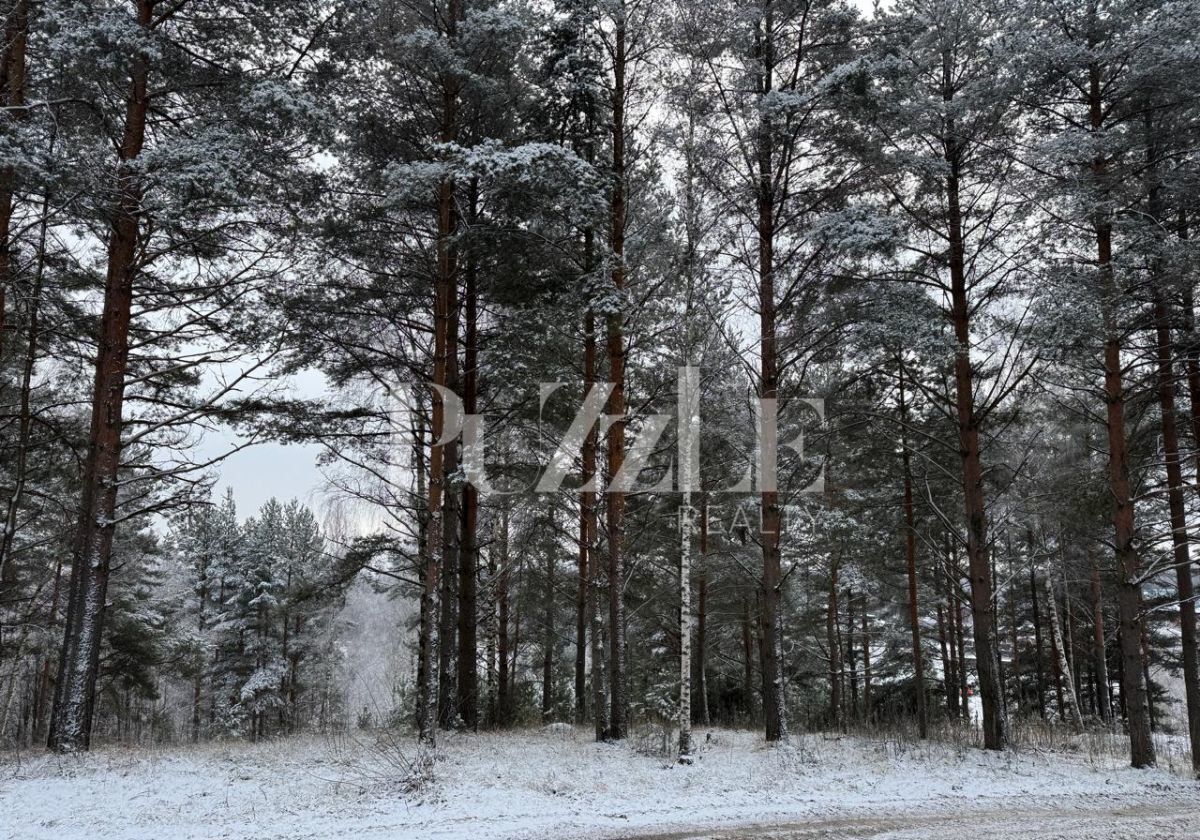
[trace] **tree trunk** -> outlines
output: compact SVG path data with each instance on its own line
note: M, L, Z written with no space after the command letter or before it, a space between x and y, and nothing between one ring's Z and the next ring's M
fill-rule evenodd
M477 489L468 482L463 487L463 542L460 548L458 607L457 700L458 714L464 726L471 730L478 730L479 687L478 682L478 611L477 594L478 572L478 553L476 535L478 516L478 504Z
M765 109L761 114L757 137L757 218L760 334L760 403L764 416L776 400L778 390L774 248L775 226L774 149L772 120ZM768 743L787 738L781 667L781 614L780 512L777 492L774 486L774 470L770 470L770 481L761 491L761 537L763 560L762 594L763 662L762 684L765 736ZM755 50L760 69L757 76L757 92L761 98L773 92L774 41L774 13L768 3L756 32ZM774 439L762 443L760 459L775 461Z
M610 661L608 670L611 702L608 738L620 740L626 736L628 709L626 690L626 646L624 604L624 568L622 546L625 493L610 486L607 492L607 517ZM617 295L623 299L626 282L626 268L624 260L626 217L625 104L626 92L626 23L624 2L615 11L613 61L614 83L612 97L612 184L610 249L612 253L612 282ZM626 419L625 382L625 346L622 307L607 315L607 348L610 380L612 387L607 413L614 418L607 437L607 464L610 483L619 475L624 460Z
M136 162L143 148L150 97L148 91L149 55L140 52L133 60L116 181L116 201L110 233L103 310L96 361L89 446L84 468L80 517L75 546L49 746L60 753L89 748L109 574L109 565L114 533L121 448L121 428L135 277L137 273L136 253L140 231L141 187ZM151 27L153 4L148 0L137 0L137 23L144 31Z
M461 531L459 497L451 483L459 468L458 440L451 440L443 445L443 470L441 562L442 569L438 619L439 629L437 713L439 726L444 729L455 728L459 719L456 663L458 621L457 617L460 586L460 547L459 538ZM459 309L457 283L453 274L449 280L450 310L447 327L446 362L446 388L457 395L461 389L458 358ZM456 226L452 186L451 191L451 237Z
M553 719L555 694L553 681L555 650L555 591L556 561L554 551L546 552L546 571L543 610L542 702L541 712L543 722L549 723Z
M957 582L952 582L954 601L954 634L956 642L958 667L957 674L959 684L958 688L960 696L960 710L964 721L971 722L970 693L968 681L968 672L965 656L965 641L961 587Z
M585 490L581 495L581 568L587 567L588 602L587 608L591 629L591 649L592 693L595 739L600 742L608 737L609 721L609 707L606 682L601 600L603 579L597 550L598 528L597 516L598 494L593 490ZM595 315L589 308L585 316L584 330L585 334L584 361L585 394L590 393L597 381L597 355ZM582 470L585 486L592 486L597 480L598 431L593 424L585 437L582 454ZM587 265L591 267L592 235L590 228L585 234L585 248L587 255Z
M1046 594L1051 598L1048 604L1050 627L1051 659L1051 672L1054 679L1056 703L1060 720L1066 721L1068 713L1064 695L1064 667L1065 657L1061 648L1062 639L1057 623L1057 612L1056 605L1052 599L1053 590L1050 581L1050 575L1046 575Z
M458 597L457 705L460 718L467 729L478 729L478 619L477 586L479 564L477 538L478 512L478 489L468 480L462 487L462 530L459 554ZM470 251L466 262L464 307L465 313L463 393L464 414L472 416L476 412L478 395L477 260L474 251ZM478 213L478 191L476 179L472 179L469 188L468 212L471 225L476 225Z
M753 685L753 641L751 616L749 599L743 595L743 607L741 629L743 656L743 676L742 693L744 709L748 722L754 719Z
M1197 492L1200 492L1200 340L1197 336L1195 321L1194 294L1190 284L1186 284L1183 293L1184 339L1184 356L1189 398L1190 415L1195 463L1194 470ZM1187 228L1185 223L1181 222L1180 239L1187 239Z
M692 488L699 478L694 472L695 465L693 448L699 436L699 383L693 368L687 367L678 376L678 439L680 443L678 478L682 493L679 514L680 540L679 594L680 682L678 705L679 740L678 745L679 761L691 764L692 739L691 735L692 651L692 604L691 600L692 538L694 512L692 508Z
M698 582L698 605L696 651L698 682L698 690L701 707L701 721L705 727L711 726L711 720L708 693L707 668L707 611L708 589L707 555L708 549L708 512L707 495L702 494L700 512L700 568Z
M1046 716L1046 685L1044 669L1044 649L1038 588L1035 569L1033 564L1034 550L1034 541L1032 529L1027 529L1027 536L1030 566L1029 575L1033 623L1035 640L1036 687L1039 717L1044 720Z
M1158 386L1163 446L1167 477L1169 509L1177 586L1183 670L1193 773L1200 776L1200 674L1197 669L1197 641L1193 568L1190 556L1175 402L1176 383L1173 367L1173 351L1168 310L1163 294L1155 287L1153 302L1157 341Z
M1122 337L1117 320L1116 305L1120 293L1112 267L1112 230L1108 218L1100 212L1094 220L1099 288L1104 324L1104 390L1108 446L1109 493L1113 504L1114 545L1118 572L1118 603L1122 642L1122 695L1127 713L1132 767L1150 767L1156 762L1151 733L1148 684L1144 674L1140 646L1142 637L1140 563L1133 540L1135 534L1134 511L1128 468L1128 447L1125 428L1125 404L1124 371L1121 360ZM1105 117L1100 67L1094 62L1089 68L1088 106L1091 131L1098 135L1104 128ZM1091 163L1092 183L1103 190L1108 180L1107 162L1103 154L1096 154Z
M852 588L847 588L846 593L847 614L846 635L846 660L849 676L849 714L846 722L857 721L860 713L858 677L855 642L855 596Z
M1019 591L1017 574L1015 572L1015 557L1010 545L1007 552L1010 559L1010 571L1009 604L1012 657L1012 666L1011 671L1013 676L1014 694L1016 700L1018 716L1023 716L1026 710L1025 701L1025 694L1022 681L1019 629L1017 604Z
M497 551L494 546L489 548L487 574L488 588L487 609L486 662L486 705L488 726L494 729L498 724L497 706L497 690L498 676L497 653L498 619L497 621L498 582L499 570L496 558Z
M908 422L903 361L898 359L899 381L899 409L901 424L901 439L903 482L903 504L905 527L905 543L908 592L908 615L910 627L914 673L914 690L917 706L919 737L923 739L928 738L928 714L925 692L924 669L920 630L918 595L916 530L910 454L908 445L907 426Z
M860 606L861 638L863 649L863 720L869 724L872 719L872 677L871 654L869 623L866 596L864 593Z
M193 743L198 743L200 739L202 712L202 697L205 667L202 661L198 666L193 682L191 737ZM203 640L206 629L206 610L208 594L208 560L206 556L201 562L197 595L198 600L197 613L197 627L199 639Z
M596 492L586 489L580 494L580 520L578 568L579 580L576 602L575 708L577 724L586 722L587 712L586 692L587 646L586 633L596 607L594 600L596 593L592 580L594 573L594 547L596 532ZM596 348L594 314L589 308L584 319L584 395L589 394L596 383ZM596 478L597 429L594 425L589 428L583 444L581 469L583 486L588 487ZM584 265L589 272L592 268L593 232L589 229L584 232ZM602 716L594 695L593 702L597 720ZM605 733L597 731L598 739L602 739Z
M1065 651L1065 644L1061 636L1061 625L1058 614L1056 600L1051 581L1051 576L1047 575L1045 583L1048 603L1052 646L1055 656L1055 667L1056 675L1064 675L1067 679L1059 679L1059 697L1061 716L1071 723L1076 732L1083 731L1083 722L1073 681L1070 678L1070 670Z
M1110 723L1112 716L1111 702L1108 686L1108 674L1104 628L1103 607L1100 572L1098 564L1093 556L1091 568L1090 592L1092 604L1093 630L1093 665L1096 676L1096 700L1100 719Z
M827 606L826 627L827 643L829 654L829 667L830 697L829 706L830 728L837 732L843 728L841 679L842 665L838 626L839 611L838 596L838 562L835 557L831 567Z
M455 521L445 516L451 494L445 484L455 447L442 441L446 428L445 405L440 393L435 389L432 400L427 553L420 613L417 724L419 740L432 746L442 707L442 679L446 670L442 651L446 644L442 637L446 608L442 601L442 575L445 569L447 535L453 539ZM452 336L456 331L457 257L454 239L456 228L455 189L450 177L442 177L437 189L437 257L434 316L434 385L447 389L451 383L451 370L458 366ZM458 82L453 73L447 73L442 80L441 142L448 144L457 140ZM461 0L449 0L446 22L448 40L455 41L461 12Z
M9 107L9 119L23 120L25 116L26 58L28 23L28 0L17 0L5 21L3 63L0 67L0 95L4 105ZM7 327L6 314L7 310L6 293L11 284L11 223L14 203L15 169L12 165L0 165L0 359L3 359ZM4 566L0 562L0 573Z
M45 270L50 207L50 196L48 192L42 199L35 265L27 309L26 341L24 358L20 374L20 388L18 398L18 427L13 482L0 531L0 593L13 582L12 569L9 563L13 550L21 502L25 494L28 477L28 461L34 418L32 399L39 344L41 340L41 309ZM48 151L53 152L55 136L53 126ZM0 344L4 337L0 333Z
M993 608L992 585L988 555L987 526L980 441L980 419L976 412L974 393L974 373L971 361L971 306L968 297L963 219L960 203L960 173L962 146L951 117L947 122L945 138L945 158L948 168L945 183L947 233L951 282L951 314L956 344L954 369L955 399L963 474L964 506L967 529L968 570L976 664L983 715L984 747L991 750L1003 750L1008 737ZM953 74L948 51L943 58L943 99L948 104L953 100Z
M509 629L510 624L509 611L509 590L511 579L511 563L509 555L509 510L505 505L501 510L498 525L498 533L500 566L497 583L498 621L498 685L497 720L501 726L507 726L511 721L511 689Z

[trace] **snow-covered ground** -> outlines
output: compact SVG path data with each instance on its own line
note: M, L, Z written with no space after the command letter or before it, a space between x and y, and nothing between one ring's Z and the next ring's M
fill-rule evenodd
M1032 752L988 754L970 748L815 736L794 737L789 748L767 748L754 732L700 732L695 764L685 767L625 745L594 744L588 731L559 726L513 734L443 735L433 779L420 790L405 793L404 761L413 751L411 741L381 745L368 735L337 739L300 738L256 745L240 743L138 750L103 748L83 757L7 756L0 763L0 837L18 840L245 838L387 840L620 837L981 837L1162 838L1200 837L1200 787L1165 770L1135 771L1120 766L1119 758L1092 759Z

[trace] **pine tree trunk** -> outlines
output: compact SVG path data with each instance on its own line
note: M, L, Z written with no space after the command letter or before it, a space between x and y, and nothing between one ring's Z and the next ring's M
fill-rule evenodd
M1112 715L1111 702L1108 686L1108 677L1100 571L1097 561L1092 557L1090 591L1092 604L1093 630L1093 665L1096 676L1096 700L1100 719L1106 722L1111 721Z
M841 650L838 627L839 610L838 597L838 560L834 558L831 568L827 604L826 629L829 663L830 698L829 703L830 728L835 731L839 731L843 728L842 709L842 673Z
M1025 693L1022 681L1022 675L1018 615L1017 605L1019 592L1018 579L1015 569L1015 557L1010 545L1006 551L1010 558L1009 575L1010 582L1009 593L1009 612L1012 652L1012 666L1011 670L1013 678L1014 696L1016 700L1018 717L1023 717L1026 711L1025 700Z
M501 726L507 726L511 721L511 690L509 628L510 624L509 609L509 590L511 579L511 562L509 554L509 511L506 505L501 510L498 527L500 566L497 584L498 620L498 686L497 719Z
M592 696L595 739L600 742L608 737L609 719L609 706L606 686L601 589L603 582L597 549L598 527L597 516L598 494L590 489L581 493L581 567L586 565L588 574L587 608L590 625ZM585 335L584 362L585 393L590 393L597 380L597 355L595 315L590 309L585 316L584 331ZM593 424L585 438L582 453L582 470L585 486L597 481L597 464L598 432ZM593 232L589 229L585 234L586 265L591 266Z
M7 115L8 119L21 120L25 118L26 60L28 21L28 0L17 0L5 21L3 63L0 67L0 96L5 106L10 109ZM6 164L0 166L0 360L3 360L8 326L6 318L7 309L6 294L12 280L11 263L11 224L14 205L15 167ZM5 570L0 560L0 575Z
M946 619L940 597L936 610L939 642L942 666L942 682L946 703L947 711L952 718L957 718L958 714L957 703L957 692L950 689L955 683L955 668L953 660L953 647L947 642ZM939 592L939 596L944 597L944 592Z
M420 614L417 716L418 735L421 742L433 745L438 724L444 720L446 690L444 684L449 668L445 652L450 647L443 635L454 624L446 620L448 608L443 597L443 578L451 550L446 541L454 541L456 520L446 512L453 512L452 493L445 483L455 464L455 446L441 441L447 426L444 400L435 388L432 401L427 554ZM434 385L450 389L457 366L457 255L454 240L457 226L454 183L448 176L442 178L437 189L437 257L434 316ZM441 115L440 140L447 145L456 141L458 126L458 79L449 70L441 81ZM445 21L447 39L455 41L462 10L460 0L449 0Z
M711 726L711 719L708 695L707 664L707 611L708 589L707 555L708 551L708 508L707 495L702 493L700 511L700 560L701 566L698 579L698 603L696 649L699 700L701 704L701 721L705 727Z
M1128 444L1126 439L1124 370L1121 362L1122 340L1115 308L1120 292L1113 272L1111 223L1101 214L1094 221L1097 251L1098 289L1103 311L1106 420L1108 447L1109 494L1113 504L1114 545L1118 572L1118 606L1122 640L1122 694L1128 720L1132 767L1148 767L1155 763L1151 726L1148 681L1145 675L1140 647L1143 628L1141 614L1140 562L1134 542L1135 531L1134 510L1128 467ZM1103 130L1105 117L1100 68L1094 62L1089 68L1088 106L1091 130L1095 135ZM1107 162L1103 155L1096 155L1091 164L1092 183L1104 190L1108 179Z
M984 747L991 750L1002 750L1007 742L1007 725L999 676L999 658L995 637L995 619L992 606L992 584L989 566L982 464L981 460L978 421L974 406L973 371L970 356L970 307L967 294L963 237L958 191L957 160L950 160L951 172L946 183L949 206L950 252L953 321L957 345L954 365L959 437L963 466L964 499L967 533L968 568L977 672L983 713Z
M191 737L193 743L198 743L200 739L202 712L202 697L205 667L202 661L198 666L193 682ZM208 562L207 557L200 561L199 574L200 583L197 594L197 629L199 638L203 640L206 629L207 616L206 611L208 595Z
M553 678L554 674L555 642L556 637L555 626L555 590L556 562L554 552L546 552L546 566L545 587L543 595L543 610L542 703L541 712L543 722L549 723L553 719L555 694Z
M460 550L459 538L461 531L459 497L451 483L459 468L458 440L452 440L443 445L442 539L441 582L438 619L439 628L437 714L439 726L444 729L455 728L460 714L457 706L457 653L458 605L460 586ZM453 275L449 280L450 310L448 321L446 355L447 375L446 388L457 395L461 388L458 359L459 312L457 283ZM456 226L453 203L451 213L451 237ZM451 202L455 201L451 187Z
M477 585L479 564L477 532L478 518L478 489L468 480L462 487L462 530L459 554L458 595L457 706L462 723L470 730L478 729L478 620ZM478 393L478 323L477 261L475 253L470 251L466 262L464 307L465 313L463 393L464 414L471 415L476 413ZM477 223L478 207L478 189L476 179L472 179L469 188L469 219L472 226Z
M995 626L990 568L979 423L974 397L974 372L971 361L971 307L968 295L963 216L960 204L960 174L962 145L952 116L946 121L945 158L948 169L945 181L947 239L949 246L951 316L956 344L954 368L955 400L963 475L964 507L967 530L968 571L976 665L983 715L984 747L990 750L1001 750L1006 746L1008 735ZM943 58L943 99L949 105L953 98L953 74L949 52Z
M743 678L742 689L743 709L748 722L753 721L755 710L753 696L753 645L752 624L749 599L743 595L741 630L743 655Z
M121 427L138 245L140 231L141 189L136 162L143 148L150 97L148 91L149 55L140 52L133 60L115 188L116 200L109 240L103 311L100 327L88 452L84 466L80 518L75 544L49 746L60 753L89 748L114 531L121 449ZM137 0L137 24L146 31L152 24L151 0Z
M1036 684L1039 717L1044 720L1046 716L1046 685L1044 669L1044 649L1038 588L1035 569L1033 564L1034 550L1034 541L1032 529L1027 529L1027 539L1030 561L1029 577L1035 644Z
M961 586L955 581L952 585L954 589L954 634L956 642L958 667L957 671L960 709L964 721L971 722L970 701L970 693L968 681L968 672L965 655L965 640Z
M1173 348L1167 304L1156 287L1153 302L1157 342L1158 386L1164 459L1166 463L1169 509L1178 595L1182 661L1193 773L1200 777L1200 674L1197 669L1197 641L1193 566L1190 556L1175 402L1176 381L1173 366Z
M861 639L863 647L863 710L862 717L865 722L870 723L872 719L872 675L869 621L867 606L866 595L864 594L860 605Z
M596 493L585 489L580 496L580 517L578 570L579 578L576 600L575 705L576 723L582 725L587 719L586 679L587 675L587 632L595 606L591 601L595 595L595 588L592 583L594 546L596 525ZM596 382L596 354L594 313L589 309L584 319L584 395L589 394ZM597 434L594 424L586 434L581 455L581 476L584 487L596 478L596 456ZM584 232L584 263L586 270L591 271L593 260L593 232L590 228ZM595 706L597 719L601 716L599 708Z
M905 527L905 542L908 595L908 615L910 627L914 673L914 690L917 706L919 737L923 739L928 738L928 715L925 691L924 668L920 630L918 595L916 532L910 453L908 445L907 426L908 421L903 364L899 359L899 409L901 424L902 465L904 486L903 491L903 504Z
M679 593L680 683L677 714L679 730L678 753L681 762L691 763L691 714L692 670L691 640L692 628L691 603L691 521L693 514L691 507L691 491L684 489L679 514L680 536L680 564L678 581Z
M1195 320L1194 293L1190 284L1186 284L1183 293L1184 342L1184 360L1188 390L1191 427L1195 461L1194 472L1197 492L1200 492L1200 339L1197 335ZM1182 219L1180 225L1180 240L1188 240L1188 232L1186 219Z
M437 643L432 618L435 614L435 601L429 595L437 593L436 560L439 555L433 536L437 532L440 541L440 526L437 519L440 514L440 497L435 495L434 486L441 484L432 478L435 465L440 470L440 448L432 445L437 438L432 435L428 460L425 456L425 422L423 408L418 401L415 412L413 456L417 498L427 500L427 507L418 513L418 548L421 568L422 588L419 609L417 672L417 693L414 711L414 720L420 740L433 742L431 704L435 702L436 688L432 684L433 646ZM440 411L436 392L432 401L431 427L435 421L433 415ZM438 327L435 317L435 341ZM437 374L435 353L435 379Z
M691 586L693 521L695 513L692 508L693 488L698 481L694 448L699 439L699 382L694 368L685 367L678 376L679 453L678 478L682 492L679 513L680 540L679 593L680 684L677 713L679 730L678 753L680 762L691 763L692 739L691 733L692 713L692 613Z
M498 626L497 613L498 591L498 566L496 560L496 550L494 546L488 550L487 582L488 580L486 651L485 655L487 664L486 681L486 705L488 726L494 729L497 725L497 684L498 680L497 647Z
M777 492L774 487L774 470L770 470L772 483L761 491L761 537L763 561L761 625L763 629L762 682L763 709L766 741L771 742L787 738L781 665L781 615L780 512ZM775 229L774 149L772 120L765 111L760 117L757 139L757 211L760 341L760 401L764 415L777 399L778 384L776 333L776 307L774 251ZM772 10L768 4L756 32L756 56L760 64L757 80L757 95L765 98L773 92L774 22ZM773 461L775 440L762 443L760 457Z
M440 442L447 419L442 405L441 425L434 423L434 444L440 454L438 469L431 477L431 495L435 481L440 508L435 519L431 517L430 529L437 527L440 533L430 541L436 540L438 571L437 611L429 617L437 623L437 644L431 652L435 659L437 672L432 698L437 725L446 728L453 725L457 716L454 660L456 627L458 558L458 499L448 481L458 467L457 441ZM455 183L449 175L439 182L437 197L437 276L439 307L435 340L435 382L454 393L459 393L458 340L458 257L456 239L458 224ZM459 81L456 71L446 70L441 81L442 103L440 137L442 143L450 144L458 141ZM445 15L446 38L452 45L457 39L457 26L463 15L462 0L449 0Z
M621 741L627 734L628 700L626 694L626 647L624 601L624 561L622 547L625 493L610 486L607 493L607 531L609 603L609 650L610 716L608 738ZM614 25L612 116L612 184L610 249L612 254L612 282L617 295L623 297L626 283L624 255L626 220L625 100L626 96L626 25L624 0L617 9ZM625 454L625 342L623 332L623 312L619 309L607 315L607 348L610 380L612 387L607 413L614 417L607 439L607 473L611 482L619 475Z
M857 721L860 713L857 662L855 642L855 596L852 588L847 588L846 593L847 615L846 634L846 651L845 660L847 664L849 676L849 714L846 722Z

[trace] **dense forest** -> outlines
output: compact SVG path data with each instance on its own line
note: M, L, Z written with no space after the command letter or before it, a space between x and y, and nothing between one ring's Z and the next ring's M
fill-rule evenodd
M1155 764L1155 731L1200 741L1193 541L1200 498L1200 339L1196 326L1200 160L1200 0L900 0L871 7L832 0L6 0L0 97L0 742L76 753L100 741L163 742L395 726L432 746L441 732L572 721L616 742L648 724L668 728L681 761L691 760L693 724L756 728L772 743L796 731L959 732L986 750L1004 750L1032 726L1123 733L1133 767ZM326 504L272 501L249 512L219 486L226 459L262 442L319 446ZM347 690L368 642L395 666L370 704ZM391 604L394 622L372 622L364 604Z

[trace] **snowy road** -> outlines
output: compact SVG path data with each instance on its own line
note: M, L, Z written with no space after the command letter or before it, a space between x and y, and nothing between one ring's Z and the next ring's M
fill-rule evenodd
M1064 807L1059 810L1024 810L1017 808L929 816L879 817L837 819L755 826L718 830L702 830L632 836L623 840L843 840L969 840L975 838L1025 840L1187 840L1200 837L1200 811L1199 802L1152 806L1134 805L1096 810L1088 808Z

